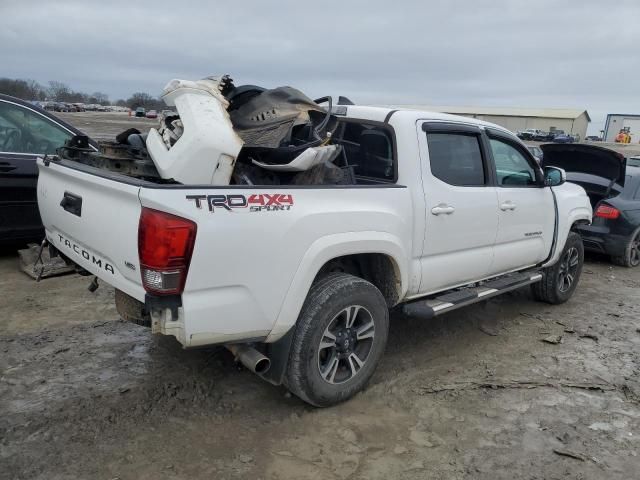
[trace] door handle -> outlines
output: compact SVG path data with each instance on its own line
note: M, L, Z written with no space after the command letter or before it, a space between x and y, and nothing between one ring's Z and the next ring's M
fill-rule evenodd
M432 214L437 216L440 215L444 214L448 215L454 213L455 209L453 206L442 203L431 209Z
M512 210L512 211L516 209L517 207L518 206L514 203L510 201L506 201L500 205L500 209L503 211Z

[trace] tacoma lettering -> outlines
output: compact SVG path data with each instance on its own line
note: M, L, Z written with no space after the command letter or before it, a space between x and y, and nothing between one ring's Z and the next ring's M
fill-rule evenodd
M58 234L60 244L63 245L74 252L77 255L82 257L93 264L99 268L111 273L111 274L115 274L113 266L107 262L96 256L91 253L77 244L64 237L60 234Z

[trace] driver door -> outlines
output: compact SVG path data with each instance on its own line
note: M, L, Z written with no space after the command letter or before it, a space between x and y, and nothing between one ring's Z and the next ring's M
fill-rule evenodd
M526 148L514 139L500 132L487 129L491 156L493 161L498 198L498 232L496 238L494 260L492 266L492 274L499 274L535 265L544 261L551 251L555 225L555 205L551 189L544 186L541 169Z
M37 184L37 173L36 158L45 154L55 153L56 148L63 145L65 140L71 137L72 133L37 112L21 104L12 102L3 98L0 102L0 243L16 242L39 239L43 234L42 226L37 204L36 188Z

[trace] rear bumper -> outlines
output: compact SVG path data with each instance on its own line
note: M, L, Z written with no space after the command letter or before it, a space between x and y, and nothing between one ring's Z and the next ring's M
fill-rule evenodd
M603 226L583 225L576 228L582 238L585 250L598 252L616 256L623 255L628 241L627 237L611 233L609 227Z

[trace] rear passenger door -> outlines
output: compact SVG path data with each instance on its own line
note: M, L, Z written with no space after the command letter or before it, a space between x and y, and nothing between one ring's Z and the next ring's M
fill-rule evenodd
M486 129L493 164L498 197L499 228L496 240L493 273L498 274L534 265L545 260L551 250L554 235L555 221L555 204L550 187L544 187L542 172L533 158L521 143L504 133L494 130Z
M478 127L464 124L433 122L423 122L419 127L418 131L426 212L426 226L421 261L422 279L419 293L426 294L479 280L490 275L498 224L498 203L496 190L492 182L490 165L486 155L486 139Z

